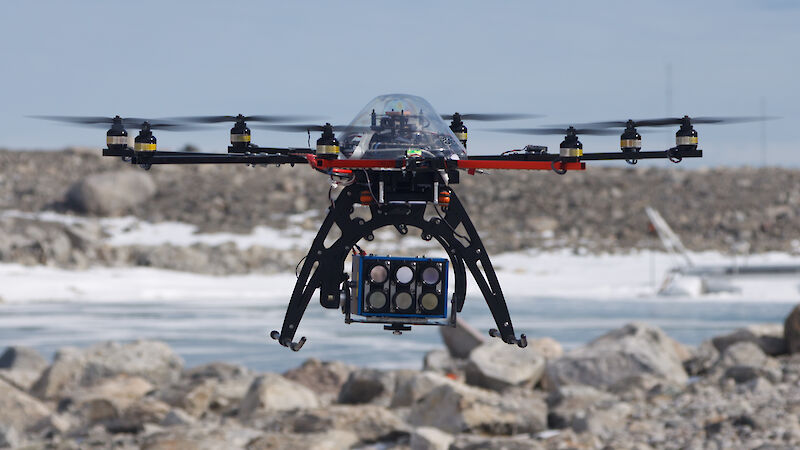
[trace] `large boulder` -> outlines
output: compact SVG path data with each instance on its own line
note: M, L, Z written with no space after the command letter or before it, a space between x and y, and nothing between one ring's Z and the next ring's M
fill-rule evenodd
M787 353L787 346L784 337L784 326L781 324L755 324L738 329L728 334L712 338L712 343L718 351L723 352L730 346L738 342L751 342L759 346L764 353L771 356L777 356Z
M27 391L40 376L43 371L47 366L47 361L36 350L26 347L8 347L0 357L0 378L4 379L23 390Z
M546 358L533 349L509 345L499 340L492 340L473 349L469 356L469 361L466 367L466 380L468 384L499 391L512 387L532 387L540 380L545 370Z
M432 390L437 387L451 382L450 378L435 372L421 372L414 375L397 383L390 405L390 408L411 406L420 400Z
M96 345L85 350L67 347L58 351L51 366L46 370L32 388L32 392L39 398L50 399L61 397L77 386L90 386L104 379L120 375L140 376L156 386L175 382L180 376L183 360L164 342L140 340L125 344L114 342L108 342Z
M254 379L239 407L238 416L240 420L247 421L261 414L268 414L278 411L315 408L319 406L319 400L313 391L278 374L268 373Z
M503 396L495 392L465 385L455 382L449 382L435 388L413 405L409 414L409 423L415 426L432 426L452 434L471 432L505 435L543 431L547 426L547 410L545 401L531 392L526 395L516 391L515 395Z
M152 198L157 190L156 185L151 176L143 172L127 170L106 172L90 175L72 185L67 192L67 203L74 210L100 216L120 215L130 211L135 206Z
M563 357L548 363L543 384L550 390L555 390L564 385L582 384L604 389L626 378L637 375L648 374L681 384L686 382L688 378L683 366L679 346L659 328L639 323L632 323L599 337L585 346L570 351Z
M455 358L463 359L467 358L472 350L482 344L486 341L485 337L459 317L457 317L456 326L454 327L447 326L439 328L443 340L450 354Z
M785 320L784 325L784 337L788 352L792 354L800 352L800 305L797 305L790 313Z

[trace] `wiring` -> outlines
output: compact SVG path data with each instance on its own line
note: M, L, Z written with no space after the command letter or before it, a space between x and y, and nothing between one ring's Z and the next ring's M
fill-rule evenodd
M470 239L468 237L461 234L457 232L455 228L446 220L439 210L438 206L433 202L434 209L437 214L442 221L451 229L454 235L466 241L470 245L472 244Z

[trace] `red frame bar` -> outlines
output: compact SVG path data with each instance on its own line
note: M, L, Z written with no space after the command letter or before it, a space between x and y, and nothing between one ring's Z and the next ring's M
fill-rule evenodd
M471 171L478 169L530 170L553 170L554 167L560 170L585 170L586 166L584 162L570 162L530 161L474 160L448 160L448 163L453 163L453 168L467 169ZM306 157L311 166L320 169L349 168L396 168L396 160L369 160L363 159L359 160L339 159L322 159L307 153Z

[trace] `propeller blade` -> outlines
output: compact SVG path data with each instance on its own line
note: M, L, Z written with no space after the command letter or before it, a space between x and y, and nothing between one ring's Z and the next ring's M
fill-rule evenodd
M33 118L56 121L81 126L85 126L99 128L108 128L114 121L115 117L95 116L28 116ZM195 129L195 127L177 123L166 119L152 119L128 117L121 118L124 128L137 129L141 128L144 122L148 122L151 129L157 129L171 131L178 131Z
M777 117L749 116L744 116L740 117L698 117L690 118L691 124L730 124L737 123L754 122L777 119ZM654 127L682 125L684 117L676 118L660 118L652 119L632 120L634 127ZM629 121L606 121L604 122L594 122L576 125L580 127L595 128L625 128Z
M247 122L272 123L291 122L309 120L317 118L313 116L297 115L255 115L245 116L219 115L217 116L191 116L177 117L170 119L180 122L203 124L211 124L229 122L233 123L241 119Z
M516 134L537 135L566 135L568 132L568 127L550 127L546 128L502 128L488 129L488 131L497 132ZM618 132L611 130L595 128L576 128L574 132L578 135L609 135L618 134Z
M323 130L324 125L312 124L276 124L272 125L259 125L252 127L254 128L285 132L300 132L304 133L314 131L318 132ZM334 132L339 132L344 131L348 132L353 131L357 132L360 131L367 131L371 129L368 127L361 127L345 125L332 125Z
M499 114L501 113L493 114L472 113L470 114L460 114L462 120L481 121L494 121L515 120L529 118L545 117L543 115L535 114ZM455 114L442 114L441 117L445 120L452 120L454 115Z

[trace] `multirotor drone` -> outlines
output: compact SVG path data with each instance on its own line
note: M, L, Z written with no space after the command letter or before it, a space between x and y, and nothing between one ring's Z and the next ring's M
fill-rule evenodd
M526 335L516 336L503 293L486 249L453 187L464 172L470 175L485 169L575 171L585 170L587 161L623 160L632 165L643 159L668 159L676 163L685 158L703 157L693 125L758 120L753 118L672 118L594 123L562 127L497 129L506 132L537 135L565 134L558 152L550 153L546 147L530 145L491 156L468 156L466 120L487 121L518 119L534 116L515 114L466 114L438 115L427 101L417 96L393 94L375 97L347 126L291 124L304 118L285 116L206 116L151 120L126 118L47 116L43 118L79 124L109 126L103 155L117 157L146 169L159 164L180 164L307 165L345 187L332 202L298 274L281 330L269 333L280 344L298 352L307 338L293 339L313 293L319 289L321 306L342 311L345 323L377 323L398 334L414 325L455 325L457 313L464 307L468 269L479 287L498 327L488 332L507 343L526 347ZM181 130L221 122L232 122L228 153L201 153L157 150L153 130ZM362 239L372 241L376 229L393 226L402 236L412 227L420 230L421 239L438 241L448 258L404 257L366 254L358 244ZM253 128L309 133L322 132L314 148L287 148L261 147L252 143L249 123L267 123ZM639 127L677 126L676 145L666 150L643 151ZM617 135L621 128L620 151L604 153L584 153L578 135ZM126 126L140 129L131 149ZM331 243L325 244L334 227L342 234ZM345 272L345 261L353 253L351 273ZM455 277L451 286L447 281L450 269Z

